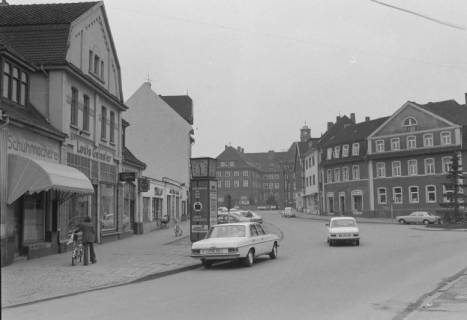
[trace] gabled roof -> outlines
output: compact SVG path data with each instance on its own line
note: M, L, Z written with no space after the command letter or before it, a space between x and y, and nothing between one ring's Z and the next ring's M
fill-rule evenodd
M72 22L85 12L100 2L83 2L79 3L38 4L24 5L12 5L0 6L0 33L7 38L9 43L25 58L37 65L60 65L65 63L70 25Z
M330 146L343 144L348 143L365 140L370 134L386 121L390 117L382 117L373 120L369 120L355 124L350 124L346 125L338 131L324 143L320 144L323 149Z
M327 144L328 140L333 138L341 129L343 129L344 125L352 125L354 124L350 118L345 115L341 117L336 122L336 123L331 126L320 138L320 142L319 143L320 147L321 147Z
M447 120L460 125L467 125L467 105L460 105L454 100L445 100L447 101L433 102L422 105L414 103L414 104Z
M129 165L137 167L144 170L145 169L146 169L147 164L143 162L136 158L132 152L126 147L124 147L122 151L123 162Z
M193 103L191 98L187 95L165 96L159 95L162 100L163 100L173 109L184 119L190 124L193 125Z
M23 107L19 107L18 105L14 105L4 101L2 103L0 100L0 109L4 111L7 115L12 123L17 122L28 127L38 129L43 131L54 137L59 140L64 140L67 135L58 130L49 123L42 115L39 111L37 111L33 105L29 104Z
M36 26L40 25L63 24L69 24L86 11L99 2L81 2L77 3L67 3L45 4L12 5L0 6L0 26L22 26L31 25Z

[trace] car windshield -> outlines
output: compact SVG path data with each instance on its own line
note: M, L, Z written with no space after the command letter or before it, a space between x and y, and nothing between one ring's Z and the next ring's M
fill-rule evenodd
M245 237L246 232L245 231L245 226L241 225L231 225L229 226L216 226L212 228L211 229L208 234L206 238L219 238L238 237Z
M331 223L331 227L352 227L356 225L355 221L352 219L340 219L336 220L333 220Z
M241 215L245 217L253 217L252 213L249 211L244 211L239 213L241 214Z

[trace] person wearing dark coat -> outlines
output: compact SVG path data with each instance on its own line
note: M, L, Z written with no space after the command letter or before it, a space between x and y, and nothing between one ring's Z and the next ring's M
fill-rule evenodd
M90 259L91 263L96 263L97 261L94 249L94 243L96 239L96 234L94 226L92 225L90 217L85 217L84 222L78 225L77 232L82 231L82 239L84 254L84 259L83 264L87 266L89 261L88 256L88 247L90 252Z

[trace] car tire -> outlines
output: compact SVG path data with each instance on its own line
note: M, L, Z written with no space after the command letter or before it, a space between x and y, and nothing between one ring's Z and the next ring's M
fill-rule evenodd
M424 221L423 219L423 224L426 225L428 225L430 223L426 218Z
M397 221L401 224L406 224L406 221L403 219L401 219Z
M212 267L212 261L207 260L203 260L201 261L204 268L209 269Z
M278 250L277 243L274 243L272 250L269 255L271 259L276 259L278 255Z
M254 263L254 250L252 249L251 248L248 252L247 256L244 259L244 265L248 267L251 267Z

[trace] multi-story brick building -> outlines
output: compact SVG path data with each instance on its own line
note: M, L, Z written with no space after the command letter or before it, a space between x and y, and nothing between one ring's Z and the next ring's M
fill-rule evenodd
M279 164L286 159L287 153L270 151L265 153L245 153L243 148L239 147L236 149L229 146L225 146L225 150L217 157L217 172L219 205L225 205L225 197L229 194L232 198L234 204L246 206L253 205L259 206L272 205L279 205L283 203L284 185L283 173Z
M404 214L416 210L424 210L434 213L441 210L439 203L448 201L445 195L446 191L443 184L447 182L446 175L450 165L453 152L457 152L462 160L464 169L467 163L467 106L459 104L453 100L438 102L421 105L414 102L406 103L368 136L369 191L371 195L369 209L388 215Z
M320 172L322 184L321 195L323 212L327 214L362 214L370 209L371 199L371 194L369 191L369 177L368 162L366 161L367 147L367 137L388 118L380 118L375 120L371 120L367 117L364 122L359 123L355 123L355 118L352 113L350 122L341 123L340 118L334 126L341 125L340 128L329 127L332 131L327 132L326 137L320 143L321 154L320 165Z

